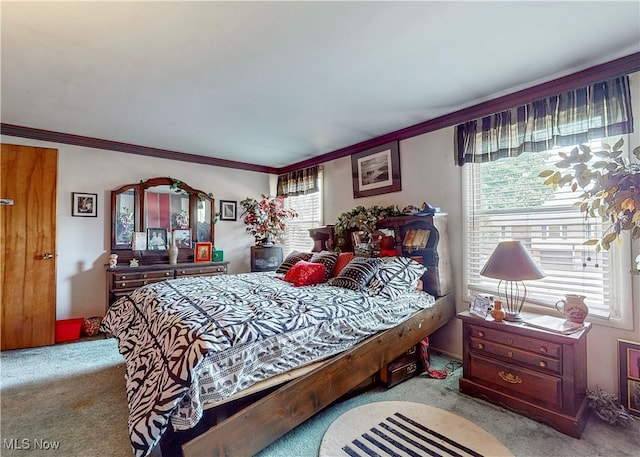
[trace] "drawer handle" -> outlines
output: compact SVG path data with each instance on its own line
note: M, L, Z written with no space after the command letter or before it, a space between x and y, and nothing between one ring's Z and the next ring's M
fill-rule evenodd
M181 273L184 274L186 273L186 270L182 270Z
M485 347L483 343L478 343L478 346L477 346L479 350L484 350Z
M170 276L171 273L169 272L165 272L165 276Z
M150 281L145 281L147 280L143 281L143 285L147 285L149 282Z
M148 276L148 274L143 274L143 278L147 278Z
M127 277L126 275L122 275L120 278L121 279L123 280L128 278Z
M507 354L509 358L512 358L513 357L513 353L512 351L508 351Z
M417 365L416 363L412 363L407 367L406 372L408 374L410 374L416 371L417 367Z
M483 338L485 335L483 331L479 331L478 333L478 337Z
M509 383L514 384L522 384L522 381L523 382L521 378L510 373L506 373L503 371L501 371L497 374L501 377L500 378Z
M199 273L203 273L203 270L201 269L200 268Z
M540 347L540 352L543 353L547 354L545 353L547 353L547 348L543 346Z
M126 285L126 282L122 282L121 285L121 287L126 287L127 283Z
M545 368L547 367L547 363L544 361L540 361L539 364L540 367Z
M509 338L508 337L507 342L508 344L512 345L513 343L513 339Z

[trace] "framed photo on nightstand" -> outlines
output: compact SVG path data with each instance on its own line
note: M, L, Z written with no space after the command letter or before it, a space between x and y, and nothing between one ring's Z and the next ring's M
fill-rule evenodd
M620 384L620 396L619 394L620 403L626 407L630 413L636 416L640 416L640 343L623 340L618 339L620 376L619 380Z

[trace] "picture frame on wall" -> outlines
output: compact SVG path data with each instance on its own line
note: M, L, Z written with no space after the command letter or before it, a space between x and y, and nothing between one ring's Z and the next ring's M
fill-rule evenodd
M97 217L97 194L91 193L86 193L72 192L72 216L77 217Z
M212 243L208 242L196 242L194 249L194 262L211 262L212 250Z
M621 404L625 406L630 413L636 416L640 416L640 342L635 342L618 339L619 363L620 371L619 375L620 389L619 399Z
M227 221L237 221L237 201L220 200L220 220Z
M400 166L399 141L394 141L357 153L351 155L352 170L353 192L354 198L358 198L393 192L401 191L401 179Z
M147 228L147 250L167 250L167 230L163 228Z

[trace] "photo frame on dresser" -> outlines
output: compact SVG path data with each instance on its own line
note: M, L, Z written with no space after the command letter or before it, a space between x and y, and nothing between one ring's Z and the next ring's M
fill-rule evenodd
M619 361L620 403L624 405L630 413L636 416L640 416L640 342L635 342L619 339L618 343Z
M194 262L198 263L199 262L211 262L212 256L212 243L208 242L196 242L194 250Z

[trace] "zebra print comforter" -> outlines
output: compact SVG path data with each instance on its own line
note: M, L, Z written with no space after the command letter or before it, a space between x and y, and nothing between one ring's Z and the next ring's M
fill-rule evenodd
M422 292L408 293L395 300L328 285L294 287L271 272L176 279L145 286L120 299L111 306L102 323L102 330L118 338L120 351L126 361L126 386L129 409L129 431L134 454L141 457L148 455L170 424L177 430L193 427L202 416L204 404L222 400L263 379L341 352L379 331L392 327L417 311L433 304L434 298Z

